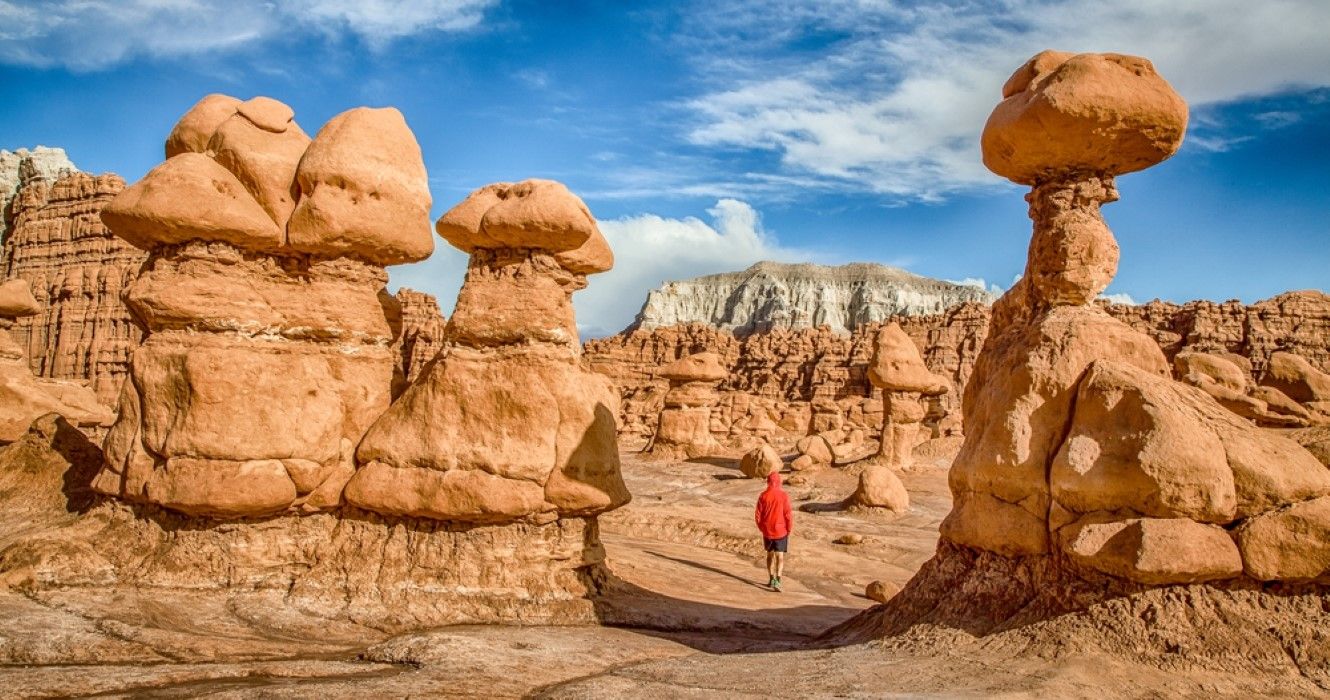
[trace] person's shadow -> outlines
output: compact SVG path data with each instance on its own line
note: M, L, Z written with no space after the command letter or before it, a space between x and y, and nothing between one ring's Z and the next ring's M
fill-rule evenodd
M766 591L768 587L719 568L703 564L689 560L670 556L649 550L643 550L648 554L663 559L695 568L726 576L741 582L747 585Z

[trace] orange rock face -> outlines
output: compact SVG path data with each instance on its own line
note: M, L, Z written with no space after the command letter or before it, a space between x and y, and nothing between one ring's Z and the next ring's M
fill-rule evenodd
M404 249L429 252L428 221L385 218L375 227L357 223L354 211L327 221L326 241L303 219L299 244L292 240L286 218L306 209L297 181L306 148L318 155L315 181L338 168L324 156L357 150L368 141L382 148L341 173L343 186L377 192L384 181L401 184L392 194L427 209L429 201L419 150L408 130L367 133L378 125L354 122L345 128L325 130L311 144L282 103L262 97L242 103L207 97L178 124L167 144L168 159L102 209L102 218L114 233L151 252L142 274L126 289L125 302L149 333L134 355L119 403L119 417L105 444L106 464L93 486L102 493L161 506L194 516L231 517L339 508L342 489L354 470L353 451L369 424L387 408L393 380L396 306L385 290L384 260L400 260ZM198 150L209 125L215 125L204 153ZM355 228L356 245L346 245L348 227ZM375 241L382 245L379 254L367 248Z
M113 415L108 408L97 403L95 395L85 387L74 383L39 379L29 369L23 349L7 335L15 319L37 315L42 308L33 296L26 280L14 279L0 285L0 444L11 443L24 435L34 420L48 413L58 413L75 425L95 434L112 424Z
M616 397L605 378L582 369L571 295L586 285L585 270L606 269L612 260L598 254L561 264L559 255L593 247L600 234L581 201L556 182L530 181L484 187L444 215L435 227L447 240L471 253L470 266L453 315L445 328L443 349L404 394L370 428L355 454L359 467L345 490L348 503L384 514L471 523L551 522L561 518L590 517L628 502L629 495L621 479L615 427Z
M38 314L18 319L9 332L15 342L24 349L33 372L40 377L90 384L102 404L113 405L128 371L129 357L143 335L121 298L122 291L136 276L147 254L113 235L98 218L101 209L125 187L116 174L91 175L75 172L53 181L35 179L23 185L12 203L10 226L0 242L0 280L19 279L28 282L41 308Z
M436 356L443 346L446 321L434 296L403 287L394 295L401 310L401 330L395 350L400 362L401 375L404 382L414 382L421 374L426 364Z

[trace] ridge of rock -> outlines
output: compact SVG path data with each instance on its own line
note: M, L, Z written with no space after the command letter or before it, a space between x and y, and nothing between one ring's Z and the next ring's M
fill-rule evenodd
M790 264L763 260L742 271L707 275L686 280L670 281L650 293L629 331L701 322L740 335L780 328L794 329L827 326L837 333L847 333L867 323L879 322L894 316L940 313L962 302L992 303L993 295L984 289L920 276L903 269L872 263L852 263L835 267L808 263Z

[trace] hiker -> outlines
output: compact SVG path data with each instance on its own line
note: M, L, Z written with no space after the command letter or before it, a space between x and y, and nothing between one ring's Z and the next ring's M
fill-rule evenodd
M782 575L785 555L788 550L788 540L792 527L792 511L789 496L781 487L781 475L777 472L772 472L767 477L767 487L758 498L755 511L755 521L763 537L769 580L768 585L773 591L780 592Z

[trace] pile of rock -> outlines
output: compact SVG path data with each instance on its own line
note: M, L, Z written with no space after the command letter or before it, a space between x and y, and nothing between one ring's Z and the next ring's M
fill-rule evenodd
M84 385L70 381L39 379L30 370L25 352L8 334L16 319L33 316L41 312L41 307L32 294L26 280L16 279L0 284L0 445L12 442L23 436L34 419L48 413L58 413L85 432L95 436L102 434L114 422L114 414L106 407L99 404L94 393Z
M1227 409L1262 426L1291 426L1300 427L1322 422L1326 419L1320 412L1305 407L1274 386L1255 384L1251 379L1250 361L1241 356L1226 354L1183 351L1174 357L1173 364L1176 377L1181 381L1203 390ZM1307 386L1305 379L1317 371L1299 357L1286 353L1273 353L1266 381L1289 387L1289 382L1280 381L1281 376L1293 375L1292 389Z
M865 431L857 428L849 429L833 428L800 438L795 445L798 455L791 464L791 468L797 471L821 469L833 466L845 465L863 459L867 448Z

